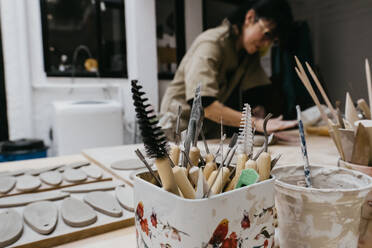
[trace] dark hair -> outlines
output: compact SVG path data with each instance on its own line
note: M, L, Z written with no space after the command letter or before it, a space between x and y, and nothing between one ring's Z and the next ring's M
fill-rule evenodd
M256 18L262 18L272 22L277 25L273 31L274 36L278 38L281 43L285 43L292 28L293 21L293 17L291 8L287 1L288 0L245 0L243 4L230 16L228 18L231 24L239 26L238 27L240 31L244 23L247 12L252 9L256 12Z

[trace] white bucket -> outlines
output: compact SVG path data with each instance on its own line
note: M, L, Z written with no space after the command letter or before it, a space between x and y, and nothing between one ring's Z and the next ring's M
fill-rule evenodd
M152 247L194 248L215 247L272 247L274 240L274 178L232 191L202 199L195 200L185 199L170 193L150 183L149 173L139 173L136 177L134 183L134 198L136 209L135 225L137 232L137 248Z
M372 187L372 178L362 173L355 171L342 168L334 167L311 166L311 172L313 188L307 188L295 185L299 181L304 181L304 176L303 165L299 166L288 166L275 168L272 173L277 179L275 182L275 204L278 212L279 230L279 239L280 247L291 248L336 248L352 248L357 247L359 235L359 226L361 214L361 208L366 196Z

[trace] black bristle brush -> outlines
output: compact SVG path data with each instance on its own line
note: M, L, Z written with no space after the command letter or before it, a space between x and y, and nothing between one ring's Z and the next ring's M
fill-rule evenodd
M142 86L138 85L138 81L133 79L131 83L132 87L132 97L133 97L136 114L141 134L145 148L147 156L155 159L155 164L158 170L159 175L164 189L175 194L179 195L179 191L176 182L175 177L172 170L171 163L168 153L169 145L168 147L168 142L164 134L164 133L158 125L158 120L156 115L150 104L147 104L148 98L144 97L145 93L141 90Z

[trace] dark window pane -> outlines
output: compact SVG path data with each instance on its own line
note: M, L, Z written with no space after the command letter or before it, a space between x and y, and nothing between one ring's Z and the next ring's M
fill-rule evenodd
M124 4L122 0L41 0L41 7L43 30L45 69L48 76L92 76L115 77L123 77L127 75L125 50L124 9Z

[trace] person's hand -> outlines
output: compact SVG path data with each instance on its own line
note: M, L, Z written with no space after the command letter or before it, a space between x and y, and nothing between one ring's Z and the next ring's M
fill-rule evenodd
M287 129L295 127L297 125L297 121L295 120L289 121L285 121L283 120L283 116L279 116L279 117L271 119L268 121L267 126L266 128L268 133L270 133ZM262 132L263 132L263 124L264 120L262 119L256 119L254 124L257 131Z

